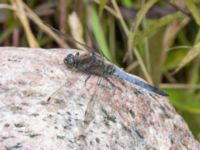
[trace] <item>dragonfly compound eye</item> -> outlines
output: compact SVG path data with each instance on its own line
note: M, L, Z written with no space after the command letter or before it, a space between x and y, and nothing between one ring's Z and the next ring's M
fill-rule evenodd
M66 58L65 56L64 62L67 66L72 67L76 66L75 65L75 59L73 54L69 54L69 56L68 54Z

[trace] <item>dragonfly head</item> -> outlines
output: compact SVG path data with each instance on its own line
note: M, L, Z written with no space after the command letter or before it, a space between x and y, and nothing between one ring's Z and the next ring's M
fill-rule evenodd
M76 67L76 65L75 56L72 54L68 54L66 58L65 56L64 63L69 67Z

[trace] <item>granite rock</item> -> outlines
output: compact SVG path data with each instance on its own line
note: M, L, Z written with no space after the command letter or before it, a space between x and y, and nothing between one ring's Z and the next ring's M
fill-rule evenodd
M185 149L200 150L200 145L194 138L183 118L178 114L169 102L168 98L156 94L111 76L109 80L113 82L116 87L109 83L105 79L92 75L86 83L88 75L66 67L63 62L64 57L69 53L76 51L69 49L47 49L25 48L17 48L5 47L0 49L0 145L0 149L14 149L35 150L40 149L51 150L60 149L58 150L75 149L114 149L119 150L123 149L132 150L154 149L169 150L181 150Z

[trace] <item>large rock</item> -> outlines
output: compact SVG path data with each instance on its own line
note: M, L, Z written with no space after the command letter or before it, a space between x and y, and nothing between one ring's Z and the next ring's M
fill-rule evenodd
M195 150L200 149L199 143L195 140L183 118L176 112L169 102L167 97L163 97L111 76L110 79L116 86L112 85L105 80L98 77L93 76L85 83L88 76L74 69L69 69L63 64L63 60L67 53L75 51L62 49L52 49L48 50L44 49L16 48L0 48L0 145L0 149L21 149L30 150L43 149L47 150L86 149L139 149L159 149L163 150L171 149L177 150L188 149Z

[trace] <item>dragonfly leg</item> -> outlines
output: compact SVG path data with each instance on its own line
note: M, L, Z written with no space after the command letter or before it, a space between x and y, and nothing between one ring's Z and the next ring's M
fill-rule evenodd
M111 86L116 88L122 92L123 90L119 87L116 85L111 81L107 78L106 77L102 77L111 84Z
M92 74L89 74L85 81L84 85L86 85L88 80L90 79L91 75Z
M102 78L100 78L97 83L98 87L99 86L102 80Z

